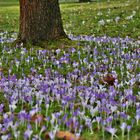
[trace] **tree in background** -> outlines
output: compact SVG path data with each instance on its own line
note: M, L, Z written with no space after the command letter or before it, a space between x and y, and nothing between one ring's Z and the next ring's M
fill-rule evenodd
M91 2L91 0L79 0L79 2Z
M60 9L58 0L20 0L20 22L19 35L18 40L19 38L20 42L26 43L27 42L36 43L40 41L57 40L55 39L65 38L67 37L63 29L61 17Z

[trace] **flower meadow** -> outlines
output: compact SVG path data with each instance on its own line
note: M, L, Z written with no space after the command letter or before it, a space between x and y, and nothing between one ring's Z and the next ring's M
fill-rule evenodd
M59 138L68 140L89 139L94 140L94 135L98 134L98 138L105 140L114 139L131 140L131 135L135 134L135 135L139 134L140 126L139 122L140 116L140 49L140 42L130 38L113 38L105 36L101 37L85 36L79 36L69 35L70 40L77 40L77 45L75 46L65 47L53 49L35 48L37 47L26 48L21 45L19 46L11 47L7 44L14 41L16 34L13 34L7 37L7 33L1 33L0 36L0 113L0 139L5 140L45 140L49 139L53 140ZM88 134L89 137L84 137L84 134Z

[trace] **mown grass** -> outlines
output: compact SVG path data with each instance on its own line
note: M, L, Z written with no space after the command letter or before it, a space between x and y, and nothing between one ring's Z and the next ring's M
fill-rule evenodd
M110 0L110 2L106 0L102 1L96 1L89 3L76 3L78 2L72 3L62 3L60 4L64 28L67 33L71 33L75 35L79 35L84 34L88 35L101 36L105 35L110 36L116 37L117 36L123 37L127 36L138 39L140 35L140 14L139 9L140 1L136 0L130 0L132 1L124 0ZM11 0L13 1L8 0L4 1L5 0L0 0L0 30L3 31L18 31L19 21L19 5L17 0ZM99 23L102 22L102 25Z

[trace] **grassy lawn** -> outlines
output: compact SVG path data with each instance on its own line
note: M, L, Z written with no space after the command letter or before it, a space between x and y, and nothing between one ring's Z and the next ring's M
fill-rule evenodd
M140 1L138 0L130 0L132 1L124 0L110 0L110 2L106 2L105 0L101 1L89 3L82 3L84 4L78 3L64 3L60 4L64 26L65 29L68 34L71 33L75 35L82 35L80 34L86 35L103 36L105 35L114 37L117 36L124 37L128 36L132 38L136 38L137 39L140 35L140 14L139 9ZM18 1L14 0L10 1L4 1L0 0L0 30L6 31L18 31L19 20L19 10Z
M112 0L108 1L104 0L95 1L90 3L60 3L65 30L71 39L44 43L44 46L32 46L29 44L25 47L17 45L11 47L11 42L16 38L18 30L19 7L18 0L0 0L0 140L12 139L17 140L29 139L36 140L50 140L58 139L73 140L139 140L140 136L140 62L140 41L138 40L140 36L140 14L139 12L140 0Z

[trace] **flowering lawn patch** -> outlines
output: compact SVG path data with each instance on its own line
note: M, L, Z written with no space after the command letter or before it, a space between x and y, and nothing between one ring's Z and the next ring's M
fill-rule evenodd
M88 3L77 3L78 0L66 0L65 3L61 3L61 0L60 1L60 5L63 23L64 28L67 33L68 34L73 33L71 34L79 35L84 34L88 35L101 36L108 35L106 36L117 37L117 36L124 37L129 36L129 37L138 39L140 35L140 16L139 12L140 6L140 1L138 0L115 0L117 1L111 0L91 0L94 2ZM0 31L14 31L18 32L19 26L18 28L19 22L19 1L15 0L1 0L0 3ZM72 1L74 2L69 2Z
M105 36L104 37L78 36L68 35L73 40L79 40L77 46L66 48L57 48L52 50L40 48L25 48L22 46L9 47L7 43L11 42L15 38L7 37L6 33L1 33L0 44L0 95L4 99L0 98L0 135L2 140L9 139L32 139L34 140L43 139L48 136L48 139L53 139L60 134L65 139L70 136L75 139L83 138L92 140L96 137L106 139L130 139L132 134L139 136L140 102L140 54L140 43L130 38L113 38Z

